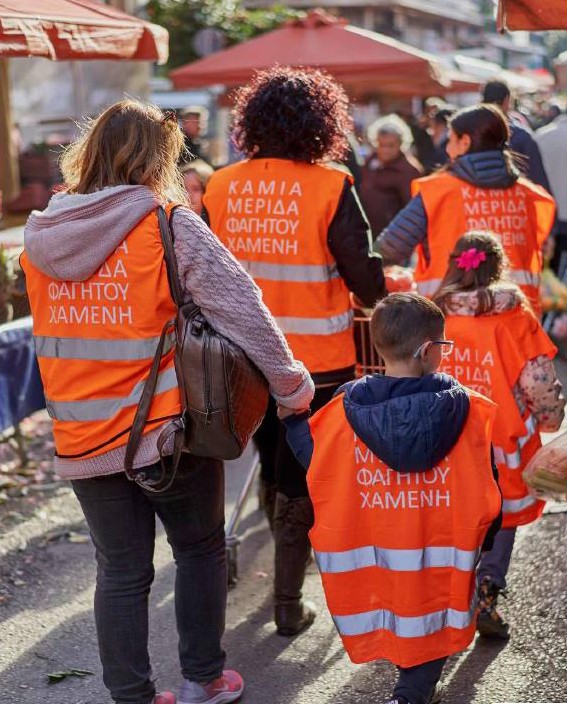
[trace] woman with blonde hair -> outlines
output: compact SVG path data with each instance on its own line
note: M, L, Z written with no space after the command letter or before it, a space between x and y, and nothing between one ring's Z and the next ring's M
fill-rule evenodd
M156 209L165 206L172 226L179 281L186 298L192 297L214 328L238 344L265 375L277 404L298 410L307 409L313 395L313 384L303 364L295 360L252 280L208 228L188 207L177 164L184 138L174 116L132 100L121 101L105 110L67 151L61 163L67 189L53 197L45 211L31 214L26 227L23 262L34 320L34 334L48 409L54 423L56 471L70 481L83 509L96 548L97 572L95 615L104 681L117 704L223 704L240 698L244 685L239 673L224 669L225 654L222 648L227 582L225 558L223 463L183 453L176 479L168 490L156 494L129 480L124 472L125 451L144 381L148 377L162 327L176 312L169 289ZM155 515L162 521L176 562L175 602L182 681L178 699L170 692L156 695L148 654L148 597L154 574ZM171 350L163 359L146 427L133 464L149 478L161 474L157 438L181 409Z

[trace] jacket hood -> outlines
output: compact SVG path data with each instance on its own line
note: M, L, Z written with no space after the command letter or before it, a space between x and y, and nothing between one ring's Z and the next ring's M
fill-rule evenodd
M449 165L449 171L459 178L478 187L489 188L509 188L514 185L519 177L519 172L514 168L509 166L504 154L499 151L488 151L462 155Z
M437 373L418 378L396 378L378 375L368 376L348 384L341 389L345 394L343 403L347 420L357 435L388 467L401 472L425 472L446 457L459 438L468 415L469 399L467 392L454 378L444 374Z
M481 310L487 297L486 290L479 290L456 292L447 295L443 300L442 306L446 315L465 316L494 315L515 309L523 304L524 298L519 289L512 285L499 285L498 287L488 288L491 298L488 309Z
M149 213L159 205L156 195L145 186L117 186L89 194L77 194L59 193L53 196L44 211L33 211L29 218L24 231L24 246L30 261L46 275L57 280L70 281L84 281L94 274L108 257L112 254L132 229Z

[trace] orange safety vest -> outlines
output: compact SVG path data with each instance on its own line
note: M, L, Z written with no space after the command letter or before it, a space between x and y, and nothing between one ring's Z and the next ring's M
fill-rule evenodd
M126 444L145 380L148 376L163 326L176 315L176 307L171 297L156 211L141 220L95 274L85 281L61 281L51 278L34 266L25 252L21 258L32 311L34 340L49 413L53 421L56 452L59 456L76 459L97 455ZM145 434L180 413L180 399L174 365L172 336L167 342L168 353L162 360L155 394L150 409Z
M418 290L422 295L431 296L436 292L447 269L450 255L458 239L469 230L491 231L499 236L509 261L511 278L525 293L535 310L539 310L539 287L542 268L542 245L548 236L554 221L555 205L552 197L542 188L521 177L513 187L505 189L480 188L459 179L449 173L442 173L415 180L412 184L412 195L421 194L428 220L427 244L429 249L429 263L426 258L423 243L417 247L418 260L415 274Z
M204 201L212 229L253 278L262 290L265 303L276 319L296 358L302 360L311 373L334 371L354 365L356 357L353 336L353 317L348 290L337 269L337 265L327 245L328 230L337 209L347 176L341 171L329 167L279 159L253 159L232 165L215 172L208 183Z
M310 420L314 449L307 480L316 518L310 536L321 574L327 605L349 656L356 664L384 658L401 667L410 667L461 651L472 641L475 631L475 570L486 533L500 511L501 495L491 472L490 441L495 408L491 401L470 391L470 409L461 437L446 459L425 473L399 473L387 467L354 433L345 416L342 395L337 396Z
M536 421L527 407L519 409L513 390L527 362L541 355L553 358L557 350L531 311L518 307L499 314L474 317L468 316L446 316L446 336L456 342L452 352L443 359L441 370L457 378L460 383L492 399L498 406L493 439L495 457L499 473L499 482L503 496L503 528L527 524L538 519L546 503L531 496L522 478L522 470L541 445L541 440Z

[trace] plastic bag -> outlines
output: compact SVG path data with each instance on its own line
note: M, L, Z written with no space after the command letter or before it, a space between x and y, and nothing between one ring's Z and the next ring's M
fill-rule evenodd
M531 459L523 471L522 476L532 495L539 499L546 500L567 501L567 433L563 433L551 442L539 449Z

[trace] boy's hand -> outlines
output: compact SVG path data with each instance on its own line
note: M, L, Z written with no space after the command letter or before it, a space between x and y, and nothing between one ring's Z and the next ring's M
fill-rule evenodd
M296 409L292 409L282 405L278 405L277 411L277 415L280 420L283 420L288 417L292 415L301 415L309 410L309 406L300 410Z

